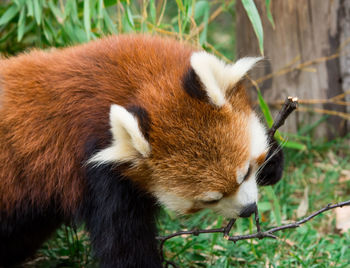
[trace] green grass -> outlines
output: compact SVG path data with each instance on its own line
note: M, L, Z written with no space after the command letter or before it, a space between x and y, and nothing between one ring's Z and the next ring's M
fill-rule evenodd
M292 230L286 230L275 234L281 239L246 240L235 243L224 240L221 234L205 234L198 236L177 237L167 241L165 245L166 258L173 261L181 267L230 267L234 266L247 267L350 267L350 232L341 235L335 228L335 217L333 211L328 211L299 228ZM304 192L305 187L309 187L309 206L307 214L319 209L328 203L350 199L350 181L340 183L341 171L350 170L350 148L347 138L324 143L309 143L307 151L301 152L290 150L285 150L286 162L284 177L277 185L273 187L280 207L282 224L287 222L296 220L296 211ZM57 231L54 238L46 243L32 261L27 263L26 267L97 267L97 262L93 260L87 233L80 227L76 233L72 228L63 227ZM173 213L162 210L158 220L160 234L166 234L185 229L218 227L226 224L227 220L208 211L203 211L191 216L184 216L180 217ZM275 204L268 194L265 188L261 188L259 203L260 214L263 228L277 226ZM256 231L251 218L249 219L239 219L230 234L241 234Z

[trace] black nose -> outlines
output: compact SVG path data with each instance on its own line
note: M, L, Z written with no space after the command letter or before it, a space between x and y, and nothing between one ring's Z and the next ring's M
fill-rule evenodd
M250 204L246 206L242 209L240 214L239 215L240 217L245 218L246 218L250 216L257 210L257 206L256 203L251 203L253 204Z

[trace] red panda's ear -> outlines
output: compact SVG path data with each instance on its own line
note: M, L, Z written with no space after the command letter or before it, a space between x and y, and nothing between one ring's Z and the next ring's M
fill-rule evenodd
M263 58L248 57L240 59L233 64L227 64L216 57L215 56L204 51L192 53L190 61L192 67L202 83L211 103L218 107L222 107L226 103L227 92L235 86L255 64Z
M110 123L113 140L111 145L105 149L102 150L92 157L88 162L99 164L107 163L112 162L119 162L117 163L132 161L136 159L141 156L146 157L148 156L151 150L150 145L143 135L140 129L138 121L132 114L123 107L118 105L112 105L110 111Z

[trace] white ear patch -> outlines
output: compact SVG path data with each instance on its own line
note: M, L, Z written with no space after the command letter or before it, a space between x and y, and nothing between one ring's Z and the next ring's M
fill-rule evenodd
M257 62L263 58L253 58L249 57L240 59L234 64L227 64L222 61L213 55L203 51L192 53L190 61L192 67L200 79L204 86L204 90L206 91L209 98L212 103L217 106L220 107L224 105L226 101L225 99L226 91L236 84L253 66Z
M208 96L213 104L220 107L224 105L225 101L225 96L224 92L220 87L219 81L218 77L220 77L224 69L225 63L220 60L214 56L204 51L196 52L192 54L190 61L191 65L195 72L199 77L205 88L204 89L207 93Z
M110 114L110 122L111 130L113 138L112 145L102 150L92 157L88 162L97 163L120 162L124 162L128 161L133 160L139 156L140 154L144 157L148 156L150 152L150 146L148 142L144 137L141 131L140 131L137 119L129 112L123 107L118 105L111 105Z
M240 59L233 64L229 65L226 65L225 72L224 81L226 82L225 87L226 85L226 90L233 86L243 78L246 74L258 61L262 60L262 57L245 57Z

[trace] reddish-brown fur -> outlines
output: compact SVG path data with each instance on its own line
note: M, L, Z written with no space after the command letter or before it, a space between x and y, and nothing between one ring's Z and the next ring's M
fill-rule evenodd
M125 172L146 189L166 179L168 187L177 188L181 195L187 197L200 193L205 187L228 194L234 192L237 186L235 180L236 168L244 163L248 155L246 122L251 110L243 85L238 85L230 98L230 103L219 109L208 103L189 97L182 88L182 78L189 67L189 59L193 49L180 43L165 39L143 36L119 36L107 38L87 44L61 50L35 51L0 61L0 87L2 91L0 116L0 205L6 209L31 203L43 206L54 196L66 212L76 209L84 193L84 172L82 166L86 160L84 144L93 136L105 141L104 147L110 142L108 116L111 103L127 106L131 103L142 106L149 114L151 119L150 142L152 149L150 158L141 162L140 166ZM155 179L151 182L148 176L152 171ZM200 141L197 135L206 135L206 139ZM183 150L184 146L191 146L191 149ZM197 173L202 167L203 173ZM174 174L169 179L168 173ZM211 164L208 168L208 160Z

